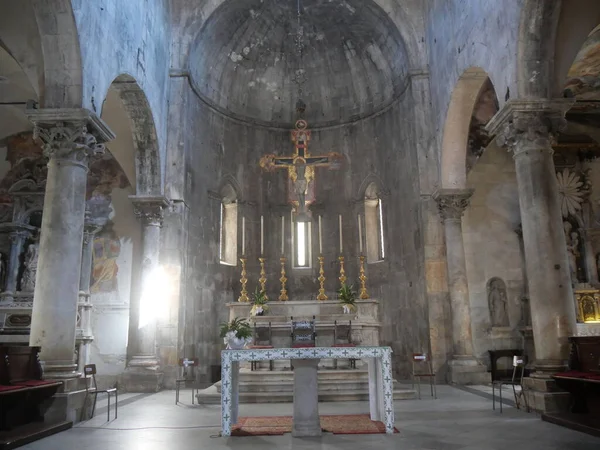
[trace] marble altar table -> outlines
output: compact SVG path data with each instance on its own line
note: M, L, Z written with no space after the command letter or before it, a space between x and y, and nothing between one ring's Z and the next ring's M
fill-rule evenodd
M299 421L293 425L293 436L321 435L320 425L315 430L318 418L317 361L323 358L337 358L341 359L352 358L366 360L368 364L370 419L384 422L387 434L394 434L393 382L391 358L391 347L358 347L322 347L228 350L223 350L221 354L222 368L221 392L222 436L231 436L232 426L237 423L238 417L239 392L238 379L240 361L282 360L299 360L300 371L294 374L294 422ZM302 395L301 400L297 402L297 395Z

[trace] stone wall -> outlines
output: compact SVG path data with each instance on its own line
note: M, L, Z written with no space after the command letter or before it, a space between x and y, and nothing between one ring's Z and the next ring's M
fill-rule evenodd
M428 46L430 74L435 83L431 83L431 96L433 103L435 134L442 135L450 98L459 77L470 67L479 67L486 71L492 82L502 107L508 94L512 98L517 98L517 67L516 63L519 25L520 21L521 1L473 0L432 0L426 18L426 38Z
M338 213L343 215L344 251L348 281L356 285L358 274L358 228L356 216L361 207L358 203L364 196L364 180L379 180L383 194L387 260L367 266L368 286L371 296L381 300L382 344L393 346L396 369L402 378L408 378L411 352L429 349L429 329L425 295L418 179L412 124L406 119L411 113L411 96L407 95L386 113L349 125L313 130L310 149L314 155L333 151L343 153L347 162L339 171L317 170L316 203L311 207L315 217L323 214L323 251L326 262L326 290L333 297L339 281L337 258L339 250ZM226 302L236 301L239 294L240 267L220 266L218 256L220 200L217 193L226 180L238 190L238 243L241 243L241 216L246 217L246 237L248 261L249 291L255 290L259 269L257 259L260 249L260 214L265 216L265 256L267 260L267 294L275 300L279 292L279 261L281 241L281 215L286 217L286 256L290 256L290 208L287 204L287 179L284 171L261 175L258 163L264 153L290 154L293 150L288 131L259 127L231 120L210 110L189 89L181 102L185 107L185 129L190 131L183 136L186 148L185 203L187 209L187 256L184 312L193 311L195 354L201 360L200 377L209 382L210 366L219 365L219 354L222 344L218 336L218 324L227 319ZM317 292L317 267L318 241L317 226L313 224L312 269L292 269L289 260L287 267L290 299L301 300L315 299ZM192 322L187 317L186 328ZM186 346L186 356L192 356Z
M471 318L475 356L488 363L488 350L515 348L523 348L518 328L521 320L521 297L525 294L524 263L519 236L516 231L520 224L520 212L514 162L510 153L491 144L468 175L468 186L475 190L463 219L463 230L471 311ZM502 279L506 286L508 321L508 330L493 328L491 322L487 288L490 280L496 277Z
M128 74L135 78L147 96L155 123L163 166L165 161L166 142L168 83L168 66L170 47L170 33L168 15L168 4L165 0L133 1L106 0L100 3L81 0L73 0L73 9L78 28L83 68L83 107L100 114L103 102L109 87L116 77L122 74Z

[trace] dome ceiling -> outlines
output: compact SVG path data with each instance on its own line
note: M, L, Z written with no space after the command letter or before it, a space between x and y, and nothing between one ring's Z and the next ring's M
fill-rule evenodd
M189 69L193 86L200 97L214 108L230 116L255 123L286 127L294 120L298 86L295 80L304 79L302 97L307 106L305 117L311 126L343 123L376 113L391 104L405 89L408 63L404 44L398 30L383 10L370 0L301 0L304 49L301 63L295 44L298 27L297 0L228 0L211 15L198 35L190 53Z

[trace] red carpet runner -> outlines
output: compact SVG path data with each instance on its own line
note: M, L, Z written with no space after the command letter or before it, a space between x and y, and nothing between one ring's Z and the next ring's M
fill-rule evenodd
M385 425L379 421L372 421L367 413L360 415L326 415L320 416L322 431L336 434L380 434L385 433ZM239 418L238 423L232 427L232 436L250 436L281 435L292 432L292 417L288 416L275 416L273 417L245 417ZM397 429L394 429L395 433L399 433Z

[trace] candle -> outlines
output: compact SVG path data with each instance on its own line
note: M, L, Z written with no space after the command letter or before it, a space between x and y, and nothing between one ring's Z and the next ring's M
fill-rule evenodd
M242 220L242 256L245 256L245 218L243 215Z
M261 219L260 226L261 232L260 251L261 256L263 256L264 252L264 216L261 215Z
M358 217L358 221L359 241L359 251L362 256L363 251L362 232L362 223L361 216L359 213Z
M340 213L339 218L339 240L340 254L343 254L343 244L342 225L342 216Z
M282 257L284 255L285 235L285 220L284 216L281 216L281 253Z
M323 254L322 245L322 216L319 216L318 227L319 225L319 252L321 256Z

